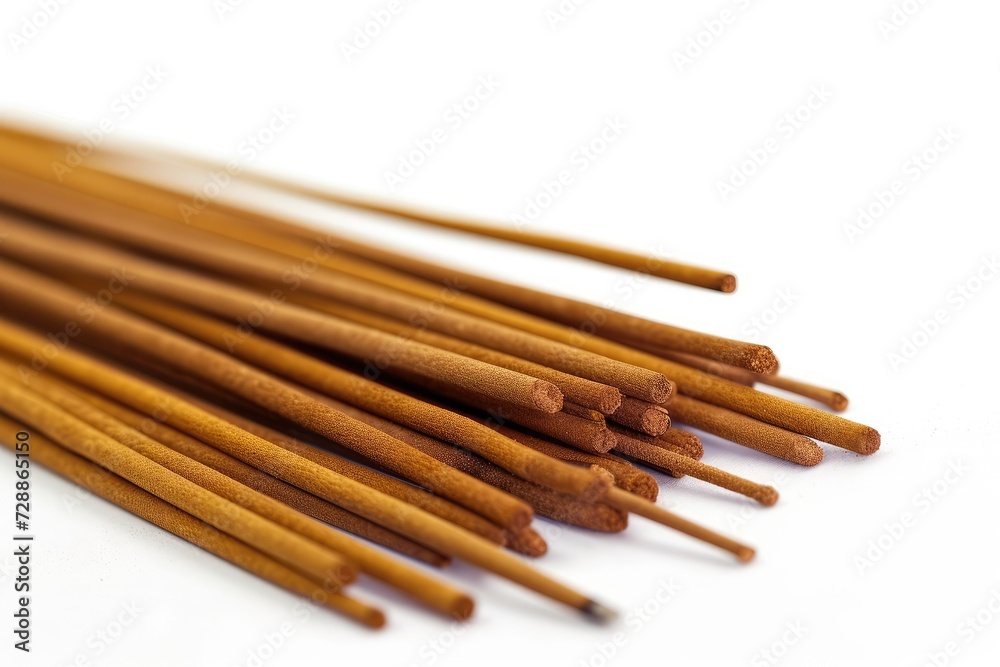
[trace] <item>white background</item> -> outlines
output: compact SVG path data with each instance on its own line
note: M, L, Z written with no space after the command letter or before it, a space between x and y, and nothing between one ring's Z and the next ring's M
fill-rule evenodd
M112 123L109 136L141 138L225 159L244 157L239 146L284 108L295 117L251 165L319 183L508 223L562 170L571 170L572 183L527 226L731 270L741 279L737 294L725 295L637 277L574 259L311 207L304 215L455 264L699 330L762 341L775 349L788 375L843 389L853 401L847 416L880 429L883 449L867 460L830 447L819 467L803 470L707 437L705 461L780 487L780 504L765 510L694 480L662 480L661 504L756 545L760 557L748 567L636 518L625 535L596 535L539 522L551 550L537 565L622 610L619 624L603 628L490 576L457 565L446 576L477 593L475 621L459 628L373 586L358 593L385 606L390 623L382 633L368 632L331 613L294 617L296 599L92 497L73 504L74 486L39 470L34 478L33 653L27 657L10 648L13 595L9 568L0 577L0 665L244 665L285 622L293 630L265 665L653 664L922 665L954 643L947 665L994 665L1000 652L1000 532L998 528L997 311L1000 282L987 268L1000 248L996 199L1000 4L983 0L925 2L892 27L893 2L589 2L553 26L546 14L558 2L403 2L389 24L348 62L343 49L387 2L246 2L221 15L211 0L148 3L102 0L67 2L34 34L26 26L43 2L5 0L0 15L0 107L19 118L72 123L78 133ZM447 139L392 193L385 177L438 127ZM771 138L778 149L724 201L718 186ZM904 190L853 242L845 229L898 178ZM619 137L582 172L577 149L598 136L608 120L625 125ZM449 108L475 92L481 76L499 84L459 126L447 119ZM133 602L142 610L110 647L95 640ZM1 499L12 507L13 459L4 451ZM981 271L990 276L970 300L957 294ZM920 336L921 324L941 310L945 319L932 336ZM921 347L900 365L891 361L914 336ZM698 38L706 45L686 64L676 59ZM944 153L933 150L936 135L949 130L953 138ZM819 88L830 94L812 110L800 109ZM678 589L667 602L655 602L663 581ZM929 149L933 164L914 170L912 159ZM797 109L804 120L791 133L784 118ZM900 535L889 530L907 515L914 518ZM979 631L965 620L984 610ZM727 9L729 24L712 24Z

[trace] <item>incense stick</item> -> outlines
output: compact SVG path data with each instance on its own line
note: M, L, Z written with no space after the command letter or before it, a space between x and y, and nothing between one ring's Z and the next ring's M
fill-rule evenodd
M40 434L33 434L31 456L47 468L135 515L247 571L289 591L344 614L371 628L381 628L386 621L382 612L334 590L327 590L288 567L218 530L120 477L61 447ZM13 450L15 443L5 435L18 430L19 424L0 413L0 439L3 445Z

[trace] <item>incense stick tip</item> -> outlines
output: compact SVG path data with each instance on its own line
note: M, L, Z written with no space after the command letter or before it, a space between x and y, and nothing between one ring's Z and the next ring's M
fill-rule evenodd
M532 402L535 408L546 413L554 413L562 410L564 401L564 396L560 389L555 385L545 380L536 380L532 388Z
M830 406L834 411L841 412L847 409L849 401L845 395L839 392L832 392L830 400Z
M779 366L778 360L771 347L760 345L752 345L742 353L742 362L738 365L760 374L768 375L772 375L777 373Z
M737 549L735 554L739 560L743 563L747 563L754 559L756 554L754 549L746 546L742 546Z
M731 274L727 274L722 276L719 283L719 288L722 293L733 293L737 287L737 277Z
M792 448L792 457L795 463L805 466L814 466L822 462L824 455L823 449L814 441L804 436L796 440Z
M474 600L469 596L464 594L457 597L453 603L451 609L451 614L454 619L458 621L466 621L472 616L475 606Z
M770 486L766 485L762 485L756 499L763 505L768 506L773 506L779 500L779 494L777 490Z
M862 437L855 451L863 455L870 455L877 451L880 447L881 438L879 432L873 428L865 426L862 431Z
M613 610L593 600L588 600L580 610L592 620L599 623L604 624L610 623L616 619L618 614Z

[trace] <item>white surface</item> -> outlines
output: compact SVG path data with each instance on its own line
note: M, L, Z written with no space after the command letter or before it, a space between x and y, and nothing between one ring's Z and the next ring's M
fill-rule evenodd
M892 14L893 2L840 2L586 2L553 31L544 13L559 3L402 2L400 14L350 64L340 48L385 2L244 2L220 19L212 2L69 2L15 54L9 35L38 9L34 1L6 0L0 13L0 107L93 129L109 117L111 132L229 158L283 106L296 118L251 164L297 177L379 195L389 194L383 173L438 127L447 139L394 194L400 199L508 223L561 169L570 169L573 183L529 228L569 234L731 270L740 277L740 291L727 296L659 281L635 281L624 272L547 254L357 218L390 243L486 272L724 336L745 337L781 294L791 293L792 305L756 338L775 348L787 374L845 390L853 402L848 417L880 428L883 449L867 460L829 447L822 466L801 470L707 438L706 460L758 481L780 480L779 505L764 510L690 479L663 481L661 503L758 546L759 558L748 568L637 518L623 536L593 535L540 522L551 551L538 565L624 612L619 625L598 628L542 599L460 565L446 575L477 593L475 622L460 628L371 587L364 597L385 604L391 622L383 633L369 633L330 613L295 616L296 599L92 497L68 508L75 487L40 470L34 474L33 654L11 650L10 615L14 602L9 573L0 576L1 665L254 665L250 656L287 622L291 633L262 665L616 665L641 664L924 665L954 642L954 665L996 664L1000 646L996 336L1000 281L995 278L960 308L953 292L1000 250L996 199L1000 6L988 1L928 2L885 40L877 23ZM906 192L852 245L843 227L898 177ZM725 203L716 182L771 137L778 151ZM678 72L673 55L725 8L734 19L691 65ZM940 308L949 319L911 361L894 370L888 355ZM598 134L609 118L628 126L606 152L581 172L573 151ZM959 137L915 182L904 164L949 126ZM491 75L500 85L460 127L445 114ZM808 99L814 86L833 93L792 136L778 123ZM133 601L142 609L109 647L96 638ZM955 464L966 471L932 503L918 498ZM118 99L159 66L164 80L145 79L144 101L127 112ZM856 562L881 538L889 551L863 573ZM11 504L12 456L0 455L5 503ZM883 536L908 513L915 519L897 540ZM680 587L664 604L655 602L662 581ZM978 632L965 623L993 601ZM633 610L647 604L656 612L642 619ZM318 223L332 216L313 208Z

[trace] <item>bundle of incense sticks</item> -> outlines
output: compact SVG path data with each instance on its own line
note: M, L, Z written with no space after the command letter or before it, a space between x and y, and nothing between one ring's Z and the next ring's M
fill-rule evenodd
M633 513L750 561L752 548L657 506L658 483L643 467L685 479L670 491L704 483L772 506L777 491L701 460L706 449L690 427L799 465L816 466L824 456L817 440L867 456L879 448L878 432L821 409L757 390L756 384L773 386L841 412L848 403L842 394L776 375L778 361L769 348L659 323L462 271L298 224L287 216L267 215L233 198L218 198L191 214L189 192L159 176L165 167L188 174L220 168L200 159L159 151L104 146L68 167L64 160L72 140L51 131L0 122L0 440L13 448L17 431L29 429L35 460L131 512L259 576L374 628L384 624L383 612L346 591L355 580L378 579L442 614L465 620L473 612L473 597L427 570L460 559L600 619L611 617L610 609L543 573L518 555L542 556L548 545L531 526L535 514L593 531L620 532ZM736 289L730 274L554 238L505 230L318 189L243 170L239 177L251 187L565 253L720 291ZM397 558L365 543L372 541L407 558Z

